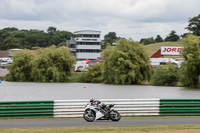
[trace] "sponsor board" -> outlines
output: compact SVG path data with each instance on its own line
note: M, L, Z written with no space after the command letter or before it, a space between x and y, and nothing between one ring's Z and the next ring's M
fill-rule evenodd
M168 47L170 46L166 47L162 46L164 47L161 47L161 55L180 55L180 51L184 48L182 47Z

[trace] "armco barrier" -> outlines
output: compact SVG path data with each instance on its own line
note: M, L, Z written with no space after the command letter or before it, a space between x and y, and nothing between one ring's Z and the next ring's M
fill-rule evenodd
M179 115L183 116L184 115L200 115L200 99L160 99L160 115L168 115L172 116Z
M11 101L9 102L0 102L0 118L24 118L29 117L27 118L34 117L53 117L53 110L54 102L52 101Z
M159 106L160 102L158 101L161 99L100 99L102 103L109 104L113 103L115 104L114 109L118 110L122 116L131 116L150 115L159 115ZM54 117L82 117L83 115L85 105L90 101L88 100L58 100L54 101Z
M118 110L122 116L142 116L165 115L200 115L200 99L98 99L101 100L104 104L109 104L113 103L115 104L114 109ZM52 101L16 101L4 102L0 102L0 118L10 118L41 117L82 117L83 115L85 105L90 101L88 100L56 100Z

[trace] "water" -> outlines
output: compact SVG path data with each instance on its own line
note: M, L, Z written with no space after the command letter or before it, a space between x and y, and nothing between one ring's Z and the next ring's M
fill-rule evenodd
M127 99L131 98L136 99L150 99L154 98L173 99L199 99L200 97L200 89L190 89L183 87L167 87L157 86L135 85L109 85L105 84L73 83L42 83L20 82L7 82L3 81L0 85L0 101L17 101L40 100L60 100L83 99L89 99L92 97L99 99ZM82 87L86 85L86 88Z

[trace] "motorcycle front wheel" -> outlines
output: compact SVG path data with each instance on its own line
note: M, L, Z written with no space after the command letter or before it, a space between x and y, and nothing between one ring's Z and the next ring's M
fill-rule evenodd
M93 111L90 112L90 110L86 110L83 115L83 118L88 122L93 122L95 119L95 115Z
M115 110L114 110L110 113L110 117L109 118L113 121L119 121L121 118L121 116L119 112Z

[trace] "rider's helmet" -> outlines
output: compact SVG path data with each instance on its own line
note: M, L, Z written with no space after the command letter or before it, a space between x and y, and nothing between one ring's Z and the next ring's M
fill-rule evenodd
M95 98L91 98L90 101L92 104L95 100Z
M104 109L106 106L106 104L104 103L102 103L101 107Z

